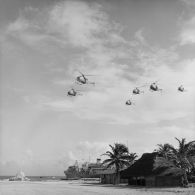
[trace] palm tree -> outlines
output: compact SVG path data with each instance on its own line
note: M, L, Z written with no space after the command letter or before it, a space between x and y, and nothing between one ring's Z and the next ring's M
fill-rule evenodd
M167 143L165 144L160 144L156 145L158 146L158 149L154 150L154 152L157 152L159 156L166 158L168 158L171 154L170 145L171 147L171 145Z
M104 164L108 167L106 168L113 167L114 167L116 172L116 176L115 179L114 184L118 184L119 182L120 177L120 173L119 171L124 168L129 166L134 162L136 157L137 157L136 153L129 153L128 147L123 144L119 143L115 143L114 146L110 145L111 151L108 151L102 155L105 155L109 157L109 158L103 161L103 165Z
M187 171L189 171L193 168L191 164L190 159L193 157L195 157L195 140L187 143L185 138L182 138L180 141L178 138L174 138L178 141L179 145L178 148L175 148L171 145L167 144L166 147L167 147L166 151L169 151L164 153L159 153L160 158L157 158L155 162L154 168L156 169L160 167L166 167L170 170L171 169L177 169L183 172L183 181L184 185L188 186ZM161 147L161 145L158 151L162 152Z

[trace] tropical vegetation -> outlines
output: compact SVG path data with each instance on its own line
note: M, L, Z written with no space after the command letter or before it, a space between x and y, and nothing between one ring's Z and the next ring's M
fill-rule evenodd
M176 148L173 146L169 144L163 144L165 145L160 144L158 145L158 149L154 151L158 152L158 156L155 161L154 165L154 169L164 168L165 170L164 174L171 174L171 173L176 175L180 174L182 177L182 182L183 186L187 186L188 184L188 175L192 174L194 170L195 166L195 139L194 141L186 142L186 139L184 138L181 139L175 138L178 142L178 147Z
M109 168L111 167L115 169L115 180L114 184L118 184L120 180L120 170L126 168L134 163L137 156L136 153L130 153L128 148L126 145L119 143L115 143L114 146L110 145L111 151L107 151L106 153L102 154L108 157L108 158L103 161L103 164L106 165L107 168Z

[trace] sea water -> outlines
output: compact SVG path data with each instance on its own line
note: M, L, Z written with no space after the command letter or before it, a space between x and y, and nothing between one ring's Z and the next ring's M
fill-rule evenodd
M25 176L29 179L31 180L29 181L57 181L66 180L65 175L64 177L62 176ZM15 177L13 176L0 176L0 181L9 181L9 178Z

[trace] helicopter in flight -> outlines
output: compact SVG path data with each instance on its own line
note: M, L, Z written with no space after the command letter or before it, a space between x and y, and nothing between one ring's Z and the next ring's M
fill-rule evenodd
M90 82L87 77L88 76L95 76L93 75L84 75L82 72L78 71L81 75L76 77L76 83L81 85L86 84L91 84L95 85L95 82Z
M140 88L145 86L140 86L142 87L135 87L132 92L134 94L132 95L137 95L141 93L144 93L144 91L141 91Z
M72 88L73 89L71 89L67 92L67 96L73 96L82 95L79 91Z
M185 92L186 91L183 86L184 85L180 85L178 88L178 91L181 92Z
M149 87L150 91L161 91L162 93L162 89L161 89L157 86L157 82L159 81L156 81L151 84L150 85L150 89Z
M126 105L130 106L131 105L135 105L134 101L133 103L130 99L126 101Z

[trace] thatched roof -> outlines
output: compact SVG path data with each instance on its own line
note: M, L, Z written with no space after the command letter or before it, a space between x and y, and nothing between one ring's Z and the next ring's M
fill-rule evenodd
M135 177L142 176L146 176L153 175L153 164L155 159L157 155L157 153L144 153L141 158L136 161L135 163L125 170L123 171L121 171L121 177L124 178Z
M157 153L155 152L153 153L147 153L143 154L141 158L139 159L132 165L128 168L122 171L121 172L121 177L124 178L137 177L144 176L144 177L148 176L159 175L163 176L167 175L177 176L182 174L182 172L181 170L177 168L173 168L169 169L167 167L156 169L154 171L154 163L157 156Z

